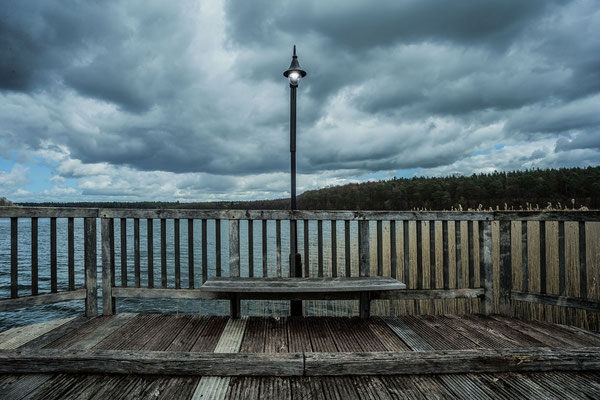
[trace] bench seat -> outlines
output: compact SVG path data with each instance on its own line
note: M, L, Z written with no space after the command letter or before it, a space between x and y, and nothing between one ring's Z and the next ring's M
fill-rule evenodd
M360 317L370 317L370 303L371 293L400 290L407 289L405 284L389 277L374 276L372 277L347 277L295 278L252 278L230 277L209 277L200 290L208 292L229 294L231 298L231 318L238 318L240 311L240 299L271 299L294 300L339 300L360 299Z

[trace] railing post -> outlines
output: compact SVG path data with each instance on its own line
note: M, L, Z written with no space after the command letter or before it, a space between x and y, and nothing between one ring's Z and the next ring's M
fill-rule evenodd
M86 312L86 317L94 317L98 315L97 292L97 263L96 259L97 255L96 246L96 217L91 218L84 218L84 238L85 276L86 298L85 304Z
M229 220L229 257L230 277L240 277L240 220Z
M492 238L491 221L480 221L479 226L480 263L480 285L484 290L484 298L481 303L481 309L483 314L488 315L492 313L493 309L494 290L493 279L492 250Z
M370 276L370 245L369 220L360 220L358 223L358 233L359 267L359 276Z
M512 276L511 253L511 220L506 221L502 220L500 223L499 237L500 249L499 290L499 312L504 315L510 316L512 314L511 309L511 304L510 299L512 287Z
M113 220L109 218L101 218L101 240L102 262L102 291L103 315L112 315L114 312L114 300L112 296L112 288L114 284L112 280L111 265L111 255L110 232L110 226L113 222Z

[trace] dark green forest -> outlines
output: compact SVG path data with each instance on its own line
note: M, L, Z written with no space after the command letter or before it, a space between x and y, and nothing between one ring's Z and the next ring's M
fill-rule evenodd
M302 209L393 210L404 210L421 209L438 210L490 208L497 209L511 208L515 210L533 208L546 209L550 203L553 208L575 207L600 208L600 166L587 168L569 168L507 172L496 172L488 174L474 174L470 176L453 176L437 178L416 177L408 179L394 179L385 181L351 184L306 192L298 200Z
M439 210L506 208L515 210L526 209L545 209L551 204L552 208L578 208L600 209L600 167L583 168L541 169L509 172L496 172L488 174L474 174L469 176L395 178L389 180L351 184L308 191L298 196L298 209L326 210L411 210L416 209ZM63 206L86 207L231 209L284 209L289 207L289 199L278 199L237 202L203 202L199 203L161 202L105 202L101 203L89 202L65 203L18 203L24 206Z

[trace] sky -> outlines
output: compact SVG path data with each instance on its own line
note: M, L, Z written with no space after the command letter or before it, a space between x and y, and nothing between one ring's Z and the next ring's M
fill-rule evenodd
M600 9L597 0L556 1L546 0L507 0L275 1L101 1L3 0L0 4L0 196L18 202L67 201L207 201L269 199L290 196L289 84L282 74L290 64L293 44L297 46L299 63L308 74L298 86L297 149L298 193L327 186L397 177L432 176L543 168L600 166Z

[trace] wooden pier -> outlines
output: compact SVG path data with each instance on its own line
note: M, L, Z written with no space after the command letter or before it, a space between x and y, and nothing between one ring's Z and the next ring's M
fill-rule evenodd
M414 316L361 319L336 317L241 318L180 315L119 314L88 319L83 317L0 332L0 389L1 398L232 398L328 399L467 398L495 399L527 397L531 399L596 398L600 395L600 335L576 328L539 322L526 322L500 316Z
M465 398L600 399L600 212L388 212L225 210L142 210L0 207L0 218L10 218L10 265L0 264L0 272L10 279L10 289L0 301L0 312L79 299L85 301L79 317L13 328L0 333L0 398L169 398L396 399ZM231 300L231 294L210 290L210 282L222 277L263 280L293 278L281 244L298 237L296 221L303 225L303 280L382 277L401 282L407 289L374 292L365 300L363 294L327 293L327 300L364 300L355 314L368 315L366 303L375 302L370 318L315 316L270 318L243 316L239 319L220 316L118 313L121 299L184 299L202 301ZM49 238L49 282L41 281L38 242ZM21 255L23 234L19 231L27 221L31 239L26 263ZM50 219L48 238L38 238L38 219ZM66 242L57 235L57 219L67 219ZM83 243L76 243L74 221L83 219ZM296 299L297 294L279 292L268 294L269 299ZM238 293L242 300L262 299L265 293ZM66 262L61 266L58 243L66 243ZM182 259L181 244L187 242L187 260ZM173 226L172 243L167 240L167 226ZM282 227L282 221L289 221L289 236ZM75 248L83 249L82 257L75 257ZM159 230L155 245L154 224ZM316 241L316 249L304 244ZM270 253L277 263L269 265ZM147 240L139 239L144 228ZM241 231L248 233L243 244Z

